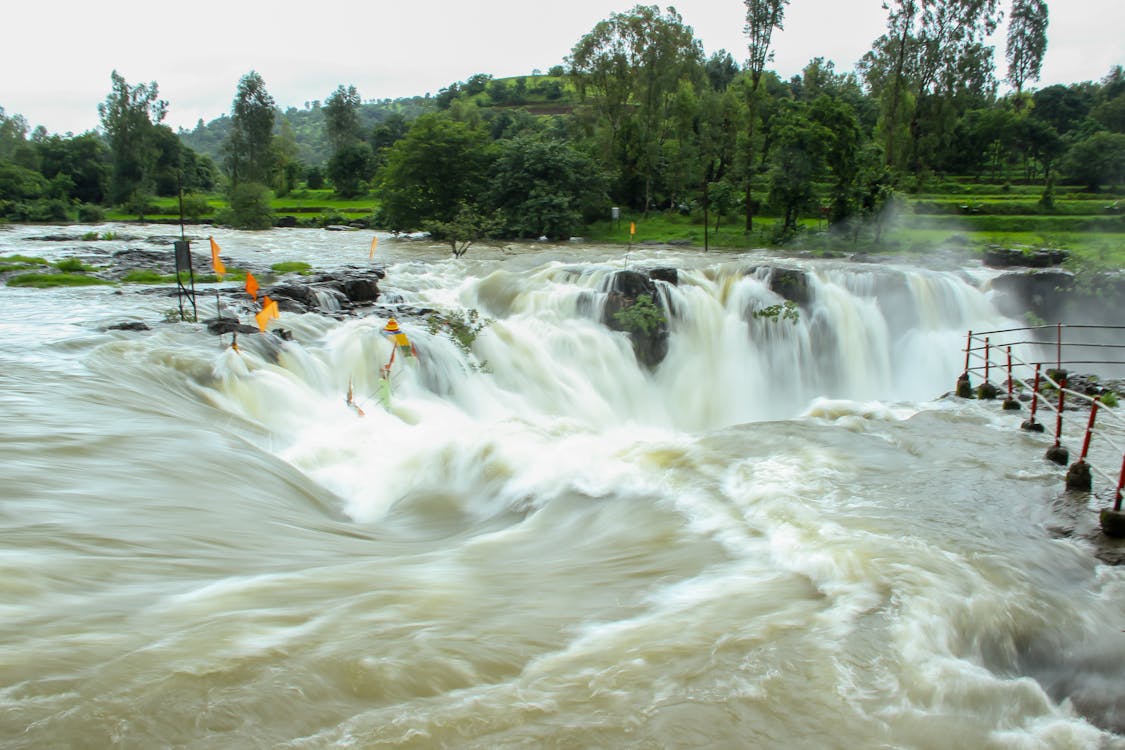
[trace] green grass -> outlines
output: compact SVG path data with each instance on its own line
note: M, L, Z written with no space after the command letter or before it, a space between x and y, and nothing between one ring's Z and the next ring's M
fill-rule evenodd
M280 275L290 273L297 273L301 275L308 275L311 271L312 266L308 263L299 261L290 261L272 264L271 269L275 274Z
M43 266L49 265L45 259L38 257L27 256L17 254L0 257L0 273L16 271L24 271Z
M121 280L123 283L144 284L152 284L175 283L177 277L173 274L161 274L150 269L134 269L123 276Z
M103 279L82 274L66 273L49 274L37 273L27 273L13 276L7 279L7 286L39 288L102 285L107 285L112 283Z
M88 266L80 260L76 258L64 258L52 264L59 270L66 273L78 273L96 270L94 267Z

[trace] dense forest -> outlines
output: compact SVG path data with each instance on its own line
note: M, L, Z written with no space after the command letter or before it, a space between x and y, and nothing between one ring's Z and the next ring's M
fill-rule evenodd
M1039 211L1051 213L1059 186L1095 194L1125 183L1125 71L1118 65L1099 80L1035 88L1047 42L1047 3L1043 0L1014 0L1004 9L997 0L888 1L886 31L849 73L838 71L833 62L817 57L787 81L769 69L774 31L781 29L788 0L745 0L747 49L704 56L702 44L674 9L640 5L603 20L575 43L564 65L522 77L497 79L483 72L451 84L434 96L364 102L354 86L342 84L321 101L281 110L253 70L239 80L229 115L176 133L163 123L168 104L159 99L157 83L130 85L114 71L97 133L53 135L0 108L0 217L12 221L96 221L112 206L143 217L156 197L186 194L185 212L197 218L212 210L204 195L223 195L227 206L215 220L248 228L272 226L271 199L303 189L331 188L339 198L371 198L376 225L395 231L424 230L453 241L484 236L567 238L617 206L633 212L675 212L705 224L753 230L755 218L770 216L779 241L800 230L800 219L816 214L839 231L878 230L880 213L898 196L948 192L952 177L1033 188ZM1003 72L986 40L1003 12L1009 17Z

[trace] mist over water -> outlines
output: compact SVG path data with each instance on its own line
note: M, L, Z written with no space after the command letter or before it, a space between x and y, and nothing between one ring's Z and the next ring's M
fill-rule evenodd
M290 343L245 335L237 353L197 324L161 322L176 300L138 287L0 291L0 532L0 748L694 747L1125 748L1125 574L1096 560L1087 536L1099 501L1063 497L1061 469L1040 459L1049 438L1021 433L997 405L943 398L961 372L965 331L1009 327L975 277L979 273L652 249L629 253L629 269L677 268L679 284L657 283L671 313L668 357L651 371L638 365L628 338L598 322L608 278L626 265L620 249L576 245L474 250L456 262L438 246L381 237L377 260L386 266L382 301L452 312L475 308L487 323L468 352L408 314L398 320L420 352L417 361L396 360L389 409L376 399L380 369L390 356L384 307L360 317L281 314ZM256 269L291 259L326 268L366 265L370 235L288 230L217 235L228 264ZM0 252L56 258L138 246L31 240L42 228L0 231ZM769 287L776 266L805 271L810 296L797 321L759 319L752 313L782 301ZM107 325L135 318L151 331L107 331ZM344 402L350 383L364 417Z

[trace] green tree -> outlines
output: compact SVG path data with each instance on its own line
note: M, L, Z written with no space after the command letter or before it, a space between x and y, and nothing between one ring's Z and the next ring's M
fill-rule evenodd
M835 223L846 221L857 212L860 193L858 182L860 168L858 157L862 142L862 134L854 111L850 105L831 96L823 95L815 100L810 108L810 118L823 127L827 136L823 142L823 151L826 165L830 171L831 177L829 221Z
M60 175L65 175L71 182L72 186L67 197L83 203L98 204L106 201L109 175L110 156L108 146L94 133L87 133L71 138L52 135L34 144L39 153L40 171L46 179L53 180Z
M446 242L450 245L452 256L458 258L464 256L473 243L497 233L500 220L496 215L488 215L481 212L478 207L462 202L449 219L432 219L424 223L425 228L435 240Z
M365 142L357 141L338 148L327 164L326 171L328 178L332 181L336 194L343 198L353 198L363 195L367 189L366 183L373 175L374 158L371 147Z
M102 129L109 144L112 162L109 195L111 202L120 204L135 196L150 196L155 190L155 168L159 153L156 128L166 114L167 102L158 98L158 85L154 82L132 86L114 70L111 75L112 87L107 99L98 106Z
M405 136L388 150L386 164L377 176L384 220L393 231L410 231L418 229L427 221L452 221L463 205L474 206L486 180L491 154L486 134L464 123L454 121L444 114L429 114L418 118Z
M1065 170L1072 178L1086 185L1090 190L1095 191L1106 185L1115 186L1125 182L1125 133L1096 132L1088 138L1073 145L1065 157Z
M795 102L786 102L774 127L774 144L770 157L770 203L782 211L783 217L782 234L787 235L797 231L801 211L815 204L815 183L822 177L825 166L823 145L831 140L833 133L810 117L805 106Z
M0 160L11 160L18 147L25 145L28 128L28 124L25 118L18 114L14 114L10 116L6 114L4 108L0 105Z
M353 85L345 88L342 84L324 101L323 112L326 132L334 153L347 146L361 139L359 118L358 114L361 102L357 89Z
M604 213L608 202L605 177L591 159L568 143L542 134L525 134L499 144L499 154L492 171L492 185L489 196L489 205L500 210L505 233L521 237L564 239L575 233L583 221Z
M272 136L276 115L276 105L271 95L267 92L263 78L256 71L250 71L240 79L232 107L230 131L225 146L225 165L232 187L242 182L251 182L266 185L270 184L274 168L274 153L272 147Z
M920 142L933 120L924 118L935 111L935 106L923 107L916 106L927 96L939 101L951 95L951 88L968 66L979 67L987 49L989 62L991 50L982 46L981 41L994 30L998 19L998 0L892 0L883 6L888 9L888 30L875 43L860 65L870 88L880 91L885 156L889 165L901 165L903 158L900 143L901 126L906 123L913 152L911 156L916 174L922 167L918 160Z
M1047 44L1048 10L1046 0L1013 0L1007 37L1006 56L1008 63L1008 81L1016 87L1017 100L1022 99L1023 86L1027 81L1038 80Z
M747 232L752 230L753 224L754 202L752 192L754 169L755 127L758 114L759 91L766 63L773 59L772 36L775 30L783 30L784 12L789 0L744 0L746 11L744 32L748 38L749 59L746 65L750 83L746 90L748 107L745 168L745 228Z
M637 5L629 13L615 14L600 22L574 46L568 59L578 93L582 100L591 103L608 127L605 153L616 158L623 173L618 188L620 198L647 211L651 205L661 157L660 143L667 134L669 108L682 80L686 78L702 78L702 48L690 29L672 7L663 15L658 6Z
M219 215L218 220L222 223L240 229L261 230L273 227L276 219L271 207L271 191L262 183L244 182L232 187L229 197L229 208Z

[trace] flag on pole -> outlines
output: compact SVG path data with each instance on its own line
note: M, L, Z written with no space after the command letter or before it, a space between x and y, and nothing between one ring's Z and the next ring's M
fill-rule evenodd
M245 286L247 293L251 295L256 302L258 295L259 287L258 283L252 273L247 272Z
M370 247L369 259L373 259L376 248L378 241L378 236L373 237Z
M636 227L635 222L631 222L630 225L630 236L635 235L636 229Z
M262 295L262 303L263 309L274 303L274 301L267 295Z
M274 319L279 317L278 307L276 301L271 301L269 305L265 306L260 312L255 315L255 319L261 332L265 332L269 320Z
M215 273L221 280L223 275L226 273L226 269L219 256L220 249L218 245L212 237L209 237L210 243L213 267Z

